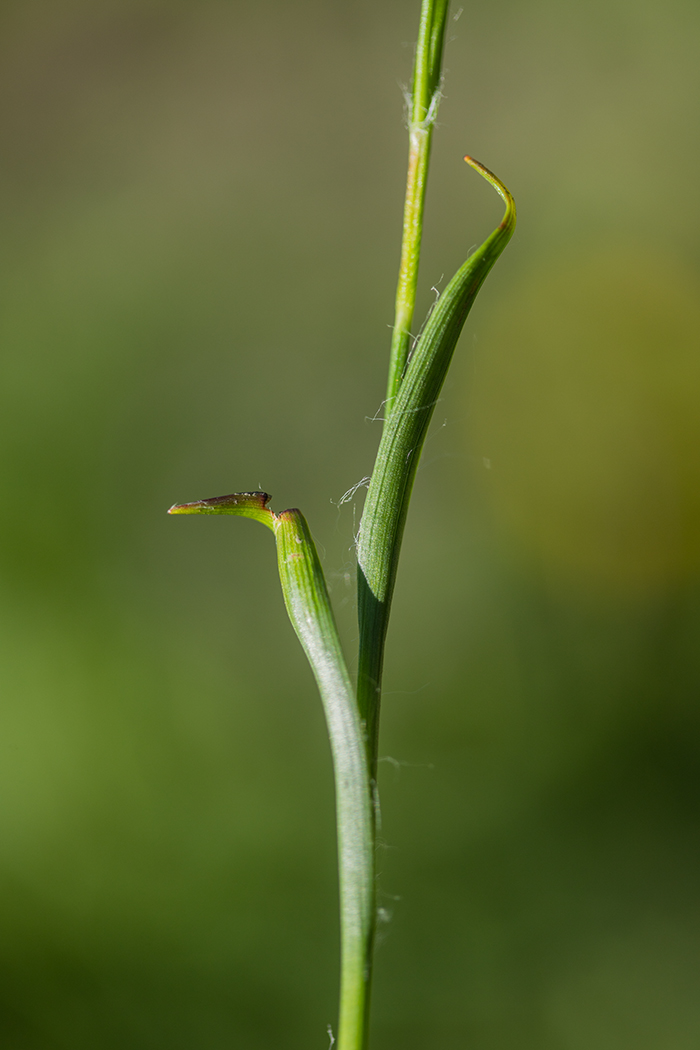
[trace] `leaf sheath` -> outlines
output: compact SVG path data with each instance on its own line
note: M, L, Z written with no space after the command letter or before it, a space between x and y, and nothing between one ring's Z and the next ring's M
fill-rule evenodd
M385 425L363 512L358 539L358 611L360 630L358 697L361 714L366 724L373 767L376 761L376 746L384 644L403 531L414 479L426 433L462 328L480 287L512 235L516 219L514 200L506 188L489 170L467 156L466 161L479 172L495 187L506 203L506 212L500 225L458 270L437 302L414 349Z
M338 1050L362 1050L366 1044L371 970L375 925L374 812L366 743L355 696L344 659L320 561L307 523L301 511L292 508L275 515L267 506L270 498L265 492L231 494L172 507L169 514L232 514L256 519L271 528L276 538L279 573L287 612L311 666L321 696L330 739L336 787L341 929L341 975Z

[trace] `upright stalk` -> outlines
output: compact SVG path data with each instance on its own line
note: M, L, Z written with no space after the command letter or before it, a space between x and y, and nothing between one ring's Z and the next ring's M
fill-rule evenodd
M422 234L423 217L433 129L441 95L443 48L449 0L422 0L411 92L408 102L409 151L401 249L384 416L388 424L410 353ZM371 777L376 778L378 720L385 631L388 612L383 617L372 596L366 593L364 573L358 564L358 609L360 629L358 680L358 705L366 728Z
M395 307L395 318L391 346L387 395L387 414L399 387L410 350L422 234L423 215L433 128L440 100L441 72L445 27L449 0L422 0L419 35L417 43L411 93L408 103L409 157L403 223L401 256Z
M344 660L322 570L307 523L298 509L272 513L265 492L243 492L171 507L170 514L238 514L268 525L276 537L279 573L288 614L309 661L321 695L329 733L335 774L341 921L341 969L338 1050L366 1050L375 923L375 792L378 723L384 646L402 536L415 474L426 432L462 327L480 286L513 232L516 208L508 191L487 169L467 156L466 161L492 183L507 204L502 224L460 268L443 292L414 346L411 339L431 138L440 95L441 65L448 0L423 0L409 117L410 146L401 259L392 342L385 423L358 535L358 609L360 632L358 682L355 696Z

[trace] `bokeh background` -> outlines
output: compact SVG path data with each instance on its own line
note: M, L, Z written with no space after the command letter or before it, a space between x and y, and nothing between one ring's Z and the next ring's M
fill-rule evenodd
M254 487L306 512L321 549L349 654L355 651L353 540L364 490L340 507L342 494L370 472L378 437L397 264L406 151L400 86L409 80L419 0L98 0L6 0L0 11L1 411L0 1040L5 1050L325 1049L336 1014L337 922L331 765L319 701L282 607L270 534L231 518L167 518L169 504ZM420 310L500 218L501 201L460 159L468 151L498 172L517 197L520 227L471 314L424 453L409 521L388 651L382 738L381 942L377 958L373 1046L517 1050L690 1050L700 1045L700 770L700 261L699 6L692 0L468 0L453 6L428 208Z

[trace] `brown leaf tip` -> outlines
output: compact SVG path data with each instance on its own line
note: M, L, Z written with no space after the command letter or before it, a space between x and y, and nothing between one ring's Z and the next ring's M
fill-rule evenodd
M265 509L271 498L270 495L262 491L255 491L253 492L241 492L217 497L209 498L199 501L204 505L213 507L224 506L244 506L255 507L261 510Z
M272 496L262 491L254 491L252 492L240 492L172 506L167 513L205 512L209 510L213 512L237 508L265 511Z

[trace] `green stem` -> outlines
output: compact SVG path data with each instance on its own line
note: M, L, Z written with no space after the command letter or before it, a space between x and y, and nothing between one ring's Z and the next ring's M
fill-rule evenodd
M387 416L400 384L410 350L421 242L424 205L433 128L440 100L441 72L445 27L449 0L422 0L419 35L417 44L408 118L409 142L408 173L404 209L401 257L395 308L395 318L391 345L389 375L387 390Z
M358 610L360 633L358 680L358 704L367 728L373 776L376 762L378 725L384 648L394 584L405 522L414 479L427 429L458 339L470 308L484 280L512 235L516 218L514 201L505 186L489 170L467 156L466 161L477 170L495 187L506 203L506 212L500 225L455 274L436 304L415 347L384 429L363 512L358 539Z
M270 497L262 492L233 494L171 507L170 514L233 514L252 518L270 527L276 538L279 573L287 612L310 664L320 692L329 733L335 775L340 893L341 966L338 1050L365 1050L367 1037L372 957L376 921L375 892L375 829L373 799L365 737L352 684L345 663L320 561L306 521L300 510L292 509L275 514L267 507Z
M275 522L280 576L287 610L314 672L324 707L334 763L340 884L341 945L341 976L338 1050L364 1050L367 1038L372 960L375 927L375 829L373 803L365 741L356 701L343 656L321 566L305 519L299 510L288 510L278 515Z
M341 927L341 975L338 1050L366 1050L373 949L376 922L374 798L380 694L384 645L400 547L412 486L426 432L460 332L478 289L513 233L516 212L511 195L495 176L470 158L464 158L497 188L507 205L501 225L462 266L439 299L409 357L431 132L438 103L447 0L423 0L410 115L411 144L401 263L389 381L387 417L366 501L358 539L358 603L360 642L357 699L351 685L316 548L302 513L294 508L275 515L268 507L269 496L262 492L239 493L172 507L170 514L235 514L255 519L271 528L276 538L280 579L288 614L312 668L322 699L331 743L336 789Z

